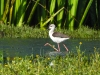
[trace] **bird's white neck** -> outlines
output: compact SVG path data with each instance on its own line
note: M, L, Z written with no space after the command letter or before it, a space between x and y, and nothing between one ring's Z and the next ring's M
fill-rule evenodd
M49 30L49 36L52 37L53 32L54 34L54 29L50 29L52 30Z
M54 30L49 30L49 35L54 33Z

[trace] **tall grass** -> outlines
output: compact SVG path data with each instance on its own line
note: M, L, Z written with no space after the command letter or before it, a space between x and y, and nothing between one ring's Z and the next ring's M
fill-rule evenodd
M81 1L82 0L57 0L59 1L55 0L47 0L49 1L45 0L42 1L38 0L29 0L31 1L25 0L2 0L4 1L0 1L0 20L1 20L6 24L12 25L12 24L16 26L23 26L24 23L28 23L24 25L31 25L36 26L34 25L39 25L41 29L42 28L45 29L45 25L46 27L48 23L53 23L57 24L57 28L61 29L61 27L68 27L67 29L71 30L72 31L73 31L75 26L77 25L77 27L81 27L86 20L87 22L87 19L88 15L93 18L90 20L95 20L92 22L90 22L95 24L93 26L97 27L97 24L99 28L99 16L100 18L99 13L99 0L97 0L93 2L93 0L88 0L90 1L85 0ZM93 16L87 13L90 13L90 7L93 12L94 10L93 14L95 14L94 18L92 17ZM92 9L91 7L92 7L94 6L96 7ZM67 9L67 13L66 11L65 9ZM59 12L59 13L56 12L60 11ZM36 20L33 20L34 19Z
M0 20L1 20L3 15L4 9L4 0L0 0Z
M23 25L24 15L25 17L26 6L27 0L22 0L20 1L16 0L16 6L17 10L15 9L17 13L16 12L16 16L17 20L16 18L17 21L16 22L17 26L22 26ZM18 2L18 3L17 4L17 2ZM18 6L18 4L19 4L19 5Z
M79 24L79 27L81 27L81 25L82 25L84 20L86 16L88 11L89 11L90 7L92 4L93 0L90 0L85 10L81 20Z
M64 11L63 9L57 16L57 23L58 29L60 29L62 24L64 23L62 23L63 19ZM61 1L63 0L57 0L57 4L58 8L59 9L65 5L65 0Z
M54 14L56 5L56 0L51 0L50 7L50 16L52 16ZM52 17L51 22L54 22L54 18L53 19Z
M78 5L78 1L80 0L68 0L69 14L68 12L69 15L68 16L69 28L72 32L74 29L74 18L72 17L76 17L76 15L78 8L77 10Z
M61 9L60 9L54 14L47 20L44 22L42 26L44 26L50 21L60 12L65 9L64 8L63 6Z
M4 12L2 17L2 21L6 23L7 23L7 17L6 17L8 14L9 10L9 6L10 0L8 0L5 2L7 3L2 5L5 5L5 8L3 12Z
M11 6L9 10L9 25L11 25L12 21L12 17L14 6L15 0L11 0Z
M40 21L40 27L41 29L45 29L43 25L44 22L46 18L47 13L46 15L46 10L42 8L43 9L39 9L41 10ZM46 1L44 0L45 1L40 1L45 7L46 9Z
M32 18L32 14L33 15L38 4L40 0L37 0L30 13L29 17L27 21L27 24L29 24Z

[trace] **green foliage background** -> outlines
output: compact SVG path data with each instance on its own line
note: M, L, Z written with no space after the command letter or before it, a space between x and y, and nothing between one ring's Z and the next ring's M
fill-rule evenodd
M87 25L91 27L96 29L100 29L100 20L99 22L100 14L100 1L98 0L0 0L0 24L5 23L5 24L14 25L20 27L24 25L34 26L38 26L42 29L45 29L45 26L48 26L49 23L53 23L56 24L57 28L59 29L63 28L62 27L66 29L66 28L72 31L77 28L82 27L82 25Z

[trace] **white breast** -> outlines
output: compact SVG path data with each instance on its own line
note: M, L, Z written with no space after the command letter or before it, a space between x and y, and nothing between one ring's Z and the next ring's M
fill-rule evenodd
M70 38L66 38L54 37L52 36L53 32L49 32L49 36L53 42L58 43L60 43L68 39Z

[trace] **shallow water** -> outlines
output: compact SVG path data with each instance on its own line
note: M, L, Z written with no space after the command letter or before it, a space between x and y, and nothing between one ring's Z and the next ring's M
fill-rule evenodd
M35 55L39 55L44 56L45 54L45 53L54 51L54 49L52 49L52 48L48 46L44 46L44 44L47 42L55 46L56 48L57 46L57 44L52 42L49 38L47 39L0 39L0 50L3 50L4 56L4 57L9 56L20 56L31 55L31 54ZM83 51L85 51L85 53L89 54L94 52L94 47L98 50L96 51L100 51L100 39L94 39L96 40L90 39L68 39L70 40L66 40L65 42L62 42L68 47L69 51L73 52L77 52L76 46L77 47L79 47L79 42L82 42L81 49ZM63 43L60 43L61 51L62 52L66 51L62 44Z

